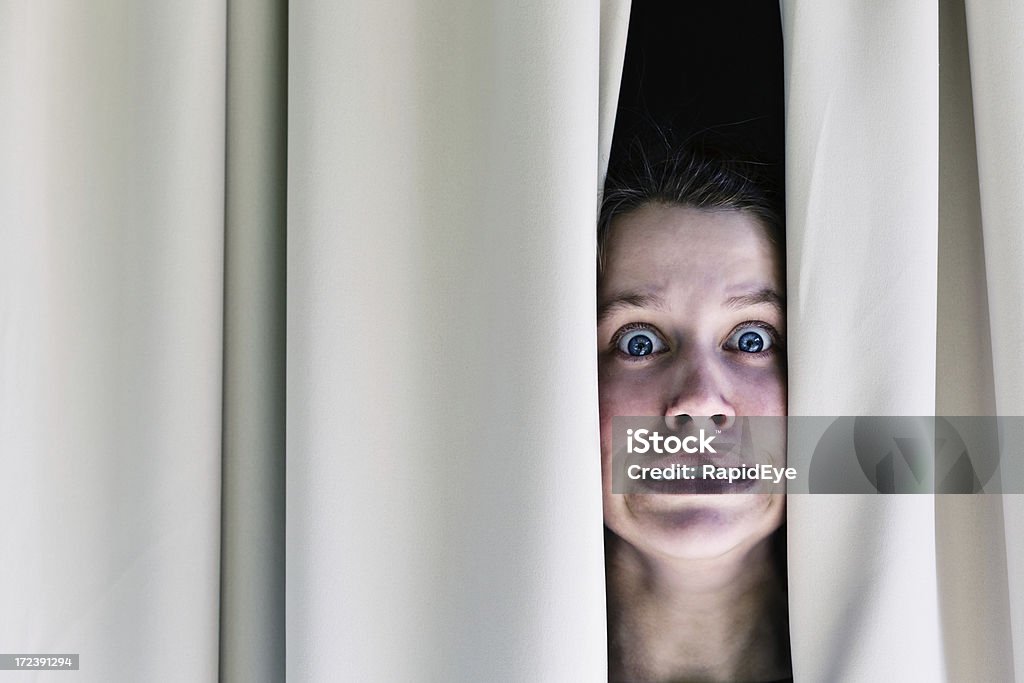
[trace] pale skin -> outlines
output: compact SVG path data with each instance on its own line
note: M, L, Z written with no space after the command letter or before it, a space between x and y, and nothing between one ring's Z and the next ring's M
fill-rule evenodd
M771 538L784 519L784 496L776 494L682 495L611 494L611 418L616 415L665 416L668 422L692 415L693 424L730 431L739 416L783 416L786 412L782 258L756 217L733 209L705 210L675 205L650 204L615 218L605 245L604 266L599 283L599 367L604 515L608 530L607 559L610 636L610 679L616 681L774 681L789 675L785 579L779 572Z

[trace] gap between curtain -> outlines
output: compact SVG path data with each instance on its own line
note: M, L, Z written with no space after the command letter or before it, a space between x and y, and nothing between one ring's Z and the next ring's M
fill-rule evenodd
M285 679L285 377L286 367L285 326L287 219L288 0L227 0L224 240L224 298L219 679L223 681L279 681Z

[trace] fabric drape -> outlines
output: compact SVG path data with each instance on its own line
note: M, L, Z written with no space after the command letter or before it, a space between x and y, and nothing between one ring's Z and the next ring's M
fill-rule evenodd
M2 412L4 562L0 562L0 648L7 652L80 652L79 680L417 680L590 680L605 676L603 563L593 336L596 203L610 143L629 2L395 4L303 2L79 3L55 1L0 3L0 49Z
M783 1L787 99L787 224L791 415L1020 415L1021 357L1013 340L1021 334L1024 252L1018 218L1022 194L1021 89L1023 13L1010 5L953 0L880 3ZM791 619L795 680L1021 680L1022 676L1021 535L1024 511L1017 496L815 496L790 496L788 517Z
M218 666L224 226L225 105L225 5L204 0L192 2L0 2L0 479L0 535L4 536L0 573L0 648L9 653L80 653L82 670L69 675L85 680L215 680Z
M219 677L227 681L283 680L285 676L285 370L285 305L287 146L287 3L282 0L252 0L227 4L226 142L224 216L224 316L221 526Z
M154 2L0 2L0 533L0 651L82 654L77 680L601 680L607 675L594 335L594 210L610 142L629 8L625 0L502 3ZM1023 306L1024 216L1024 8L985 0L785 1L789 338L791 414L1024 414ZM788 505L791 630L796 681L1024 680L1024 499L1007 497L792 496Z
M12 475L3 503L10 547L4 563L2 648L22 652L80 652L84 679L88 680L271 680L283 677L283 415L284 55L284 2L192 3L170 7L148 3L7 3L0 6L3 107L3 353L2 463Z
M358 4L341 11L334 2L292 4L289 43L288 305L287 643L289 679L328 680L341 661L352 680L599 680L606 676L601 508L595 364L595 233L599 136L607 144L611 127L598 113L612 114L616 92L601 92L600 83L617 84L627 14L622 4L585 2ZM614 39L602 56L600 40L604 20Z

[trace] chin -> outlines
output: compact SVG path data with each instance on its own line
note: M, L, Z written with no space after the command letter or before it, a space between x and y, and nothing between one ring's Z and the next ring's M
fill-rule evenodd
M609 529L620 538L647 555L689 560L715 559L735 552L744 553L769 537L782 525L784 513L784 494L675 495L625 494L617 501L606 502L605 521Z

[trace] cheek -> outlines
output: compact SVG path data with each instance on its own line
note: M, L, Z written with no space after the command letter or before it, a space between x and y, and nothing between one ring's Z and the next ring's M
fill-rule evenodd
M787 414L786 383L785 370L777 363L766 367L740 366L731 371L732 383L731 392L733 396L733 404L738 415L760 416L781 416Z
M599 405L602 451L606 454L610 452L612 437L612 419L617 416L647 416L664 414L664 407L662 402L664 376L654 369L632 368L623 366L622 362L615 359L608 359L599 365Z
M663 413L662 399L665 377L655 368L629 368L614 359L608 359L599 366L599 401L602 424L615 416L636 416L659 415Z

